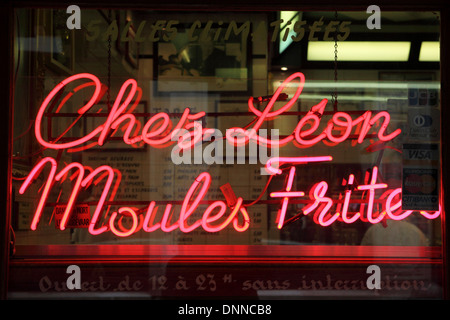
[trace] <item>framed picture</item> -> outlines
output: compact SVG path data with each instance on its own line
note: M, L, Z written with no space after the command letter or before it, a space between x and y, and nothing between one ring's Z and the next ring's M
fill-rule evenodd
M66 25L67 15L64 10L49 10L50 17L49 18L50 47L50 51L48 59L49 67L58 73L71 75L74 71L75 57L75 38L74 29L68 29Z
M157 58L154 60L155 84L157 93L184 92L202 92L239 93L246 94L250 92L251 66L250 56L251 48L251 41L247 41L249 37L242 32L236 35L232 32L227 36L214 36L219 27L212 26L207 33L201 29L179 29L174 39L167 41L161 36L160 41L155 43L154 53ZM222 29L227 29L223 24Z

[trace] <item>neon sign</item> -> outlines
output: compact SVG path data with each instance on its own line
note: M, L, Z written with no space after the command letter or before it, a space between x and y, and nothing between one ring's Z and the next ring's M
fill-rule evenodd
M328 189L328 183L324 181L320 181L313 186L309 192L312 203L305 206L302 210L303 215L307 215L316 210L314 214L314 220L319 224L323 226L329 226L340 218L340 220L346 223L353 223L359 219L363 220L363 212L355 212L350 219L348 211L352 190L361 191L369 190L369 195L367 201L367 211L365 214L366 221L375 224L380 222L384 219L386 215L391 219L396 220L403 220L414 211L410 210L402 212L401 207L401 200L397 199L401 192L401 188L386 191L382 197L386 199L381 207L384 209L374 213L375 190L380 189L388 189L388 185L383 183L377 183L378 173L378 169L375 165L372 169L371 177L367 184L358 185L354 188L350 188L345 191L345 199L342 207L337 206L337 211L330 216L330 208L334 205L334 201L325 195ZM269 195L274 198L279 197L283 197L282 207L279 211L277 222L279 230L284 226L287 205L289 197L301 197L306 194L301 191L291 192L292 183L295 173L295 167L290 167L288 178L286 185L285 191L279 192L273 192ZM309 162L324 161L331 161L332 157L303 157L301 158L279 158L267 163L267 170L273 170L270 163L278 161L292 164L297 163L301 163L305 164ZM429 219L436 219L440 214L440 210L431 213L424 211L420 211L420 214ZM354 183L354 175L350 174L348 179L347 186L352 186ZM278 169L277 173L281 173Z
M254 100L252 96L248 101L249 110L258 118L253 127L249 129L234 127L227 131L226 137L228 142L237 145L247 144L250 139L269 146L275 146L284 145L292 141L303 147L309 147L323 141L331 142L336 145L348 139L352 131L358 132L357 142L362 143L367 137L368 133L377 121L384 119L377 134L380 141L390 141L401 133L400 128L389 134L384 134L390 122L390 114L384 110L373 115L372 111L367 111L357 118L353 120L349 114L344 112L336 112L321 132L317 132L321 121L321 116L327 103L327 99L323 99L320 103L312 107L308 114L299 121L292 134L280 140L273 140L261 137L257 133L265 121L269 121L289 110L297 101L304 87L305 79L303 73L294 73L281 84L262 112L258 110L253 105ZM124 143L130 145L141 142L154 147L166 146L173 143L170 139L179 134L181 129L187 130L195 127L190 121L198 120L205 116L205 112L190 114L189 107L184 110L176 126L172 129L173 124L168 114L161 112L151 117L142 127L142 131L138 134L131 136L136 130L137 120L133 114L130 105L139 88L135 80L131 79L124 82L110 111L104 123L94 129L83 137L76 140L64 143L49 142L42 137L41 130L44 115L52 100L64 87L73 82L82 79L88 79L95 88L91 98L85 105L78 109L78 114L83 117L101 97L102 87L99 79L91 74L83 73L69 77L56 86L48 95L43 102L37 114L35 124L35 135L38 142L46 148L59 150L79 147L89 141L94 141L101 146L106 143L108 136L121 125L127 125L123 139ZM296 91L292 98L283 106L272 112L275 103L286 86L297 78L299 79ZM337 137L332 134L335 130L343 132L341 136ZM64 103L71 99L72 93L63 98ZM205 128L202 135L207 135L211 129ZM240 137L233 134L240 133Z
M125 206L111 213L106 224L101 223L102 217L106 217L105 204L109 195L109 200L113 200L120 180L120 172L106 164L94 169L77 162L69 163L58 172L58 161L51 157L45 157L37 163L21 185L19 193L23 195L45 167L50 166L50 170L40 192L40 197L30 228L36 231L51 190L57 181L62 183L71 172L72 189L59 224L60 231L65 229L80 191L92 185L97 186L104 182L102 191L88 228L93 236L109 231L120 237L127 237L139 231L152 232L159 229L166 233L178 229L186 234L200 228L208 232L218 232L230 226L238 232L245 232L251 224L248 208L242 197L237 197L232 205L221 200L212 201L204 211L200 219L194 218L194 213L199 210L199 205L205 198L211 183L211 176L206 172L200 173L187 192L179 211L175 214L174 203L167 203L162 216L157 217L158 207L156 201L150 201L145 209ZM213 129L201 128L199 137L194 121L206 116L205 112L191 114L189 108L185 109L174 127L168 114L163 112L155 114L141 127L133 113L136 103L132 103L136 96L142 94L135 80L131 79L124 82L104 122L83 137L67 142L57 142L74 124L70 125L59 138L53 141L46 141L41 134L43 119L52 102L68 84L80 80L89 80L73 92L94 86L94 91L88 102L78 110L78 119L84 116L100 99L105 90L98 78L91 74L83 73L69 77L56 86L46 97L38 111L35 123L35 138L45 148L75 152L97 145L102 146L108 143L108 138L120 127L124 133L122 141L130 146L140 142L156 148L166 147L176 142L171 139L182 130L194 129L194 143L188 144L182 139L177 142L181 149L192 147ZM275 157L268 160L265 168L270 175L284 174L279 165L288 166L289 171L284 190L269 193L270 198L281 200L281 205L276 221L279 230L287 223L286 214L290 199L310 198L298 215L313 215L315 222L323 226L328 226L336 222L353 223L359 219L374 224L386 218L397 220L405 219L412 211L401 211L400 188L392 189L386 184L378 182L378 167L374 165L369 176L364 183L356 185L354 174L350 174L345 182L346 192L338 198L343 201L336 201L327 196L328 186L327 181L319 181L308 190L292 190L297 166L333 161L332 157L327 155L314 157ZM391 115L385 111L374 113L367 111L355 119L345 112L335 112L326 125L319 129L327 100L323 100L312 108L298 123L290 135L281 139L268 139L257 134L264 123L288 111L299 99L306 80L302 73L294 73L283 82L262 111L255 108L252 96L248 101L249 109L256 117L252 128L246 129L237 127L227 130L226 141L236 146L245 145L251 140L265 146L278 147L292 142L299 147L310 147L322 141L332 147L350 139L352 132L358 144L362 144L372 129L377 128L377 136L380 142L389 142L401 133L400 129L386 134ZM280 108L273 110L275 104L288 84L298 81L293 97ZM352 191L365 193L365 203L358 212L349 213L349 206L352 199ZM434 212L419 211L425 218L434 219L441 215L439 210ZM380 198L381 206L374 206L376 190L385 192ZM131 218L131 226L127 229L120 223L125 216ZM72 92L62 98L57 111L72 97ZM330 212L334 206L336 212Z

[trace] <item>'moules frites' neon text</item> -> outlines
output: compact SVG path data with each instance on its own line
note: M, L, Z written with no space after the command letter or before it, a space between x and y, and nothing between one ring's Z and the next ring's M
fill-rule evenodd
M413 210L401 211L401 199L398 198L402 188L389 189L388 185L383 183L377 183L378 173L378 168L374 165L370 177L366 183L360 185L354 186L354 175L350 174L347 180L342 181L347 186L344 197L344 202L340 201L336 205L335 212L331 214L330 209L335 205L331 198L326 196L329 184L325 181L321 181L315 184L308 192L311 203L305 206L302 210L303 215L307 215L314 211L314 221L323 226L329 226L337 220L347 223L353 223L359 219L364 220L373 224L381 222L387 215L390 219L397 220L401 220L412 214ZM270 193L271 198L283 197L282 206L278 213L276 222L279 229L283 227L285 220L287 206L290 198L295 197L301 197L305 196L305 192L301 191L291 191L292 185L296 170L296 166L291 166L289 172L286 186L284 191ZM331 156L323 157L285 157L273 158L267 162L267 170L272 172L281 173L281 170L272 168L272 163L275 162L286 164L306 164L314 162L318 162L333 161ZM351 196L353 191L368 191L368 195L366 201L367 211L363 212L365 205L361 206L360 212L354 212L350 214L348 211L351 200ZM382 199L380 210L374 212L375 190L379 190L384 191L380 198ZM437 218L440 214L440 210L430 213L426 211L419 211L421 215L429 219Z
M166 233L178 229L186 233L202 227L206 232L218 232L231 225L238 232L246 231L251 223L247 209L241 197L230 207L222 200L210 202L199 220L194 217L194 213L207 194L212 178L207 172L201 173L192 184L182 202L179 212L174 213L174 205L167 203L161 216L155 201L150 201L147 208L121 207L110 215L107 224L101 222L105 216L105 201L113 201L117 185L117 170L105 164L94 169L75 162L68 164L58 172L58 163L53 157L45 157L38 162L24 181L19 191L22 195L46 167L51 167L42 189L39 201L31 223L31 230L36 230L52 188L56 182L62 182L71 171L72 190L59 225L61 231L65 229L79 192L85 187L101 185L103 189L90 222L88 231L95 236L109 230L119 237L127 237L140 230L151 232L160 229ZM67 85L80 80L89 80L61 99L58 111L72 96L75 91L94 86L94 92L88 102L78 110L79 118L86 114L101 98L104 89L98 77L86 72L69 77L56 86L44 100L37 114L35 124L35 135L38 142L46 148L74 152L108 143L108 138L121 128L123 132L123 142L129 145L146 144L156 148L166 147L176 142L172 140L180 131L194 128L193 123L205 116L205 112L191 114L188 107L184 110L175 126L167 113L161 112L152 116L142 126L133 114L136 98L141 92L135 80L131 79L124 82L103 123L81 138L66 142L59 142L61 137L53 141L46 141L42 135L42 121L51 104ZM248 129L237 127L227 130L226 141L236 146L246 145L251 140L265 146L279 147L291 142L300 147L309 147L321 142L334 146L349 139L351 134L360 145L366 139L370 131L377 130L377 137L382 142L390 141L401 133L400 129L387 133L390 117L388 111L373 112L367 111L354 119L346 112L335 112L325 126L320 126L327 100L323 99L302 117L290 135L280 139L269 139L258 135L258 131L264 124L287 111L298 101L306 80L302 73L294 73L281 84L262 111L255 108L253 97L248 100L249 110L256 116L253 126ZM328 226L337 221L352 223L359 219L376 224L385 218L397 220L405 219L413 211L401 211L400 188L392 189L386 184L377 182L378 168L374 165L370 178L362 184L354 186L354 175L350 174L345 182L348 187L337 204L327 194L328 184L325 180L315 183L311 189L303 191L292 190L297 166L332 161L332 156L313 157L283 157L271 158L265 166L269 174L282 174L279 164L290 166L284 190L270 193L270 198L282 200L276 221L278 228L282 228L286 220L287 205L292 198L311 200L302 208L302 215L314 215L314 221L323 226ZM291 82L297 82L295 95L283 106L273 111L274 105L286 87ZM352 194L355 190L366 193L366 205L358 212L348 212ZM128 229L118 228L117 224L124 216L131 217L132 224ZM375 190L384 192L380 198L383 206L374 208ZM425 218L434 219L440 215L440 210L432 213L419 211ZM186 148L185 138L180 138L178 144ZM190 141L192 145L201 140L197 137ZM204 128L201 134L207 134L210 129Z

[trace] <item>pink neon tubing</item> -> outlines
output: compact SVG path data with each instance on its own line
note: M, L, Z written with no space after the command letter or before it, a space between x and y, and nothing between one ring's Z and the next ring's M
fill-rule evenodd
M274 157L269 159L266 163L266 171L270 174L280 174L283 172L279 169L277 169L272 166L273 163L277 163L280 165L284 163L299 164L306 164L312 162L320 162L331 161L334 159L330 156L320 156L316 157Z
M56 173L57 167L56 160L50 157L46 157L39 162L32 170L27 177L21 186L19 190L19 194L24 194L34 178L36 174L39 174L43 166L47 163L51 163L51 170L49 174L43 191L32 221L31 226L30 225L31 230L36 230L39 221L46 201Z
M72 142L57 144L47 142L42 138L41 131L41 122L46 109L50 102L59 91L65 86L71 82L80 79L88 79L92 80L95 84L95 89L94 93L91 98L85 106L79 109L79 113L83 114L89 110L97 100L98 97L101 92L101 84L98 78L92 74L86 73L82 73L80 74L74 75L67 78L57 85L49 94L45 99L40 108L36 117L35 124L35 134L36 138L41 145L48 148L53 149L64 149L76 146L85 142L89 140L99 133L103 128L101 126L96 129L89 134L82 138Z
M290 197L299 197L304 196L304 192L291 192L292 185L296 170L294 166L292 166L289 172L287 184L284 192L273 192L269 195L272 197L281 197L283 198L282 203L282 207L279 211L277 219L278 229L281 229L283 226L285 218L288 202Z
M138 226L138 220L136 212L131 208L127 207L120 207L118 211L121 215L121 213L126 212L130 214L133 220L133 224L129 231L124 232L117 230L114 225L114 220L115 220L117 216L117 212L113 212L110 217L109 224L111 231L112 232L116 235L120 237L127 237L133 234L136 230Z
M326 221L324 221L325 215L326 215L333 204L333 203L332 199L328 197L324 197L325 194L328 188L328 184L324 181L320 182L316 185L313 193L317 203L324 202L326 203L326 205L321 211L319 214L318 221L320 225L324 226L328 226L332 224L339 216L339 213L336 213L330 218ZM318 192L316 191L319 190Z
M136 93L137 89L137 82L133 79L129 79L124 82L119 92L107 119L103 125L103 129L98 140L98 144L101 146L103 145L107 135L113 123L116 119L129 105ZM128 86L131 86L129 93L125 100L119 108L119 105L123 97Z
M66 224L70 214L73 208L74 203L79 192L80 187L84 174L84 168L82 164L74 162L68 165L55 176L55 181L59 181L67 172L73 168L77 168L78 172L77 179L74 186L62 218L60 224L60 230L65 230Z
M369 190L369 198L367 212L367 220L373 224L379 223L384 217L383 213L379 214L378 218L374 219L373 216L373 204L375 195L375 191L373 190L378 189L387 188L387 184L376 184L376 182L378 174L378 169L375 165L373 168L371 179L369 185L361 185L356 188L359 190Z
M265 120L267 118L271 118L276 116L291 108L297 101L303 89L305 82L305 77L302 73L298 72L291 75L279 86L274 94L265 108L263 112L260 111L254 107L252 97L248 100L248 104L249 110L259 117L258 121L255 124L252 129L244 131L245 137L243 138L239 138L237 139L231 136L231 130L227 130L226 137L229 142L235 145L242 145L248 142L252 138L253 138L257 131ZM301 80L294 95L290 101L282 107L276 111L270 113L270 111L285 87L290 82L297 77ZM288 137L280 141L275 141L264 139L260 137L257 137L256 140L263 139L265 144L272 145L278 145L286 143L292 140L292 137ZM231 128L234 129L244 129L240 128Z
M196 178L194 183L190 187L182 204L180 215L180 230L187 233L197 228L201 224L201 220L196 221L193 225L189 227L184 224L189 217L196 209L208 190L211 182L211 177L208 172L203 172ZM203 184L202 186L193 202L189 205L190 200L195 191L197 187L203 180Z
M345 191L344 203L341 216L343 221L348 224L350 224L354 222L360 217L360 213L359 212L355 213L353 217L349 218L347 217L348 213L348 209L351 195L352 191L351 189ZM354 175L350 173L348 181L348 186L353 185L354 179Z
M103 206L112 184L114 179L114 170L110 166L104 165L97 168L92 172L82 181L81 185L84 187L93 180L94 177L99 173L103 171L107 171L107 180L94 213L89 226L88 231L93 235L97 235L102 233L107 230L107 226L103 226L95 230L95 226L102 210L103 210ZM99 183L99 180L97 180L93 183L95 184Z
M155 201L151 201L148 207L147 212L145 216L145 221L144 219L143 227L144 231L148 232L152 232L156 230L161 227L161 223L157 223L150 227L148 223L153 222L154 218L154 211L156 215L156 213L158 209L158 207L155 208Z

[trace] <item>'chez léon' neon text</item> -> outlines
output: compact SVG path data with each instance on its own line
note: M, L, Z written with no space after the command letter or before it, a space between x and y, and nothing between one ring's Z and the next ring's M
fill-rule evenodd
M151 201L145 210L123 206L110 215L108 224L99 226L108 195L115 178L114 174L116 170L106 165L93 169L73 161L57 173L57 160L47 156L34 167L21 186L19 192L23 194L40 173L46 165L50 165L50 172L41 192L41 196L31 223L31 229L36 230L52 186L58 181L62 181L69 171L75 170L77 174L72 176L75 181L60 224L60 229L64 230L81 188L85 188L91 184L97 185L102 179L106 181L89 225L89 232L95 236L109 230L119 237L126 237L141 229L150 232L160 229L167 233L179 228L183 232L190 232L200 227L209 232L217 232L231 225L238 232L246 231L250 223L249 215L240 196L226 215L228 205L222 200L211 202L199 220L194 221L193 214L207 193L211 180L210 175L206 172L201 173L192 184L183 201L179 212L178 219L174 221L173 205L167 203L163 214L156 218L158 209L155 201ZM232 128L241 135L227 135L228 142L237 145L247 144L251 138L261 144L272 146L280 146L292 141L303 146L311 146L326 139L330 142L337 144L349 139L352 129L357 128L357 143L362 143L376 122L384 120L378 130L379 141L390 141L401 133L400 128L389 134L385 133L390 120L389 113L382 111L374 115L369 110L355 119L345 112L336 112L321 132L317 133L327 100L325 99L315 106L301 119L291 135L279 140L272 140L260 137L257 133L264 123L290 109L298 99L302 91L305 81L303 73L294 73L281 84L262 112L255 108L253 98L248 99L249 110L257 117L252 129ZM55 87L46 98L39 109L35 124L35 135L38 142L47 148L72 151L91 140L100 146L107 143L108 136L121 125L126 125L122 142L130 145L140 142L157 147L168 146L177 130L192 128L192 122L205 116L204 111L193 115L187 107L182 114L176 126L172 130L172 123L167 113L159 113L151 117L142 128L141 134L136 134L137 119L132 113L132 108L127 109L139 91L135 80L129 79L122 86L105 122L83 137L73 141L62 143L44 141L41 132L41 122L50 103L65 86L76 80L87 79L92 82L82 87L95 86L94 92L90 100L77 111L80 116L85 115L101 98L102 86L98 78L91 74L85 73L69 77ZM412 211L401 211L401 202L398 198L402 188L392 190L385 184L376 183L378 170L374 166L372 177L368 183L357 186L357 190L368 190L368 199L367 220L371 223L378 223L386 216L395 220L405 219ZM324 180L313 186L309 192L310 202L303 209L303 214L307 215L314 211L314 221L325 227L336 221L351 223L362 217L362 213L348 214L351 190L346 191L343 203L338 203L335 214L330 214L329 210L333 205L333 200L325 196L329 185ZM291 165L285 190L270 193L272 199L283 199L276 222L281 229L286 217L286 209L290 199L305 197L305 192L292 190L296 165L333 160L329 155L322 157L300 157L269 159L266 168L272 174L281 174L281 170L272 166L276 161ZM298 77L299 82L295 93L291 100L276 111L271 110L285 87ZM382 211L373 213L374 193L378 189L387 189L382 198L386 198ZM129 230L117 229L116 222L124 216L131 217L132 222ZM433 213L419 211L426 218L433 219L440 215L440 210ZM58 109L72 96L67 94ZM353 184L354 176L350 175L348 181L349 185ZM334 136L336 130L340 131L340 136ZM114 192L109 199L113 200Z
M249 110L258 118L253 127L246 129L235 127L227 131L226 137L227 141L236 145L246 144L251 139L268 146L281 146L293 141L301 147L309 147L321 141L331 142L335 145L347 140L353 131L357 132L357 142L362 143L370 130L378 121L383 120L377 134L379 141L390 141L401 133L400 128L389 134L385 133L390 121L389 112L381 111L374 114L370 111L367 111L355 119L345 112L336 112L323 130L316 132L320 126L321 118L328 100L324 98L320 103L312 107L308 113L299 122L291 134L279 140L273 140L258 136L257 132L265 122L288 111L297 101L303 89L305 82L304 74L298 72L291 75L281 84L262 112L254 107L254 97L249 98L248 103ZM88 79L95 88L91 98L86 104L77 111L80 116L85 115L95 104L101 98L102 86L99 79L91 74L83 73L69 77L57 85L46 97L37 114L35 124L35 135L38 142L46 148L59 150L79 147L87 142L96 140L94 144L103 145L107 142L108 136L121 125L126 127L123 137L123 142L130 145L142 142L154 147L161 147L173 143L172 139L182 129L187 130L193 127L190 121L198 120L205 116L205 112L190 114L189 107L184 110L177 124L173 127L172 121L167 113L161 112L153 116L143 125L140 133L130 136L138 129L136 117L127 109L130 105L138 91L138 86L136 81L132 79L125 81L120 90L104 123L100 125L85 136L70 142L58 143L44 140L41 131L44 115L52 100L65 86L79 79ZM296 79L300 80L295 93L287 103L276 111L272 111L275 103L286 86ZM62 100L67 103L72 94ZM335 136L333 131L339 131L341 136ZM208 128L204 128L204 132L208 132Z

